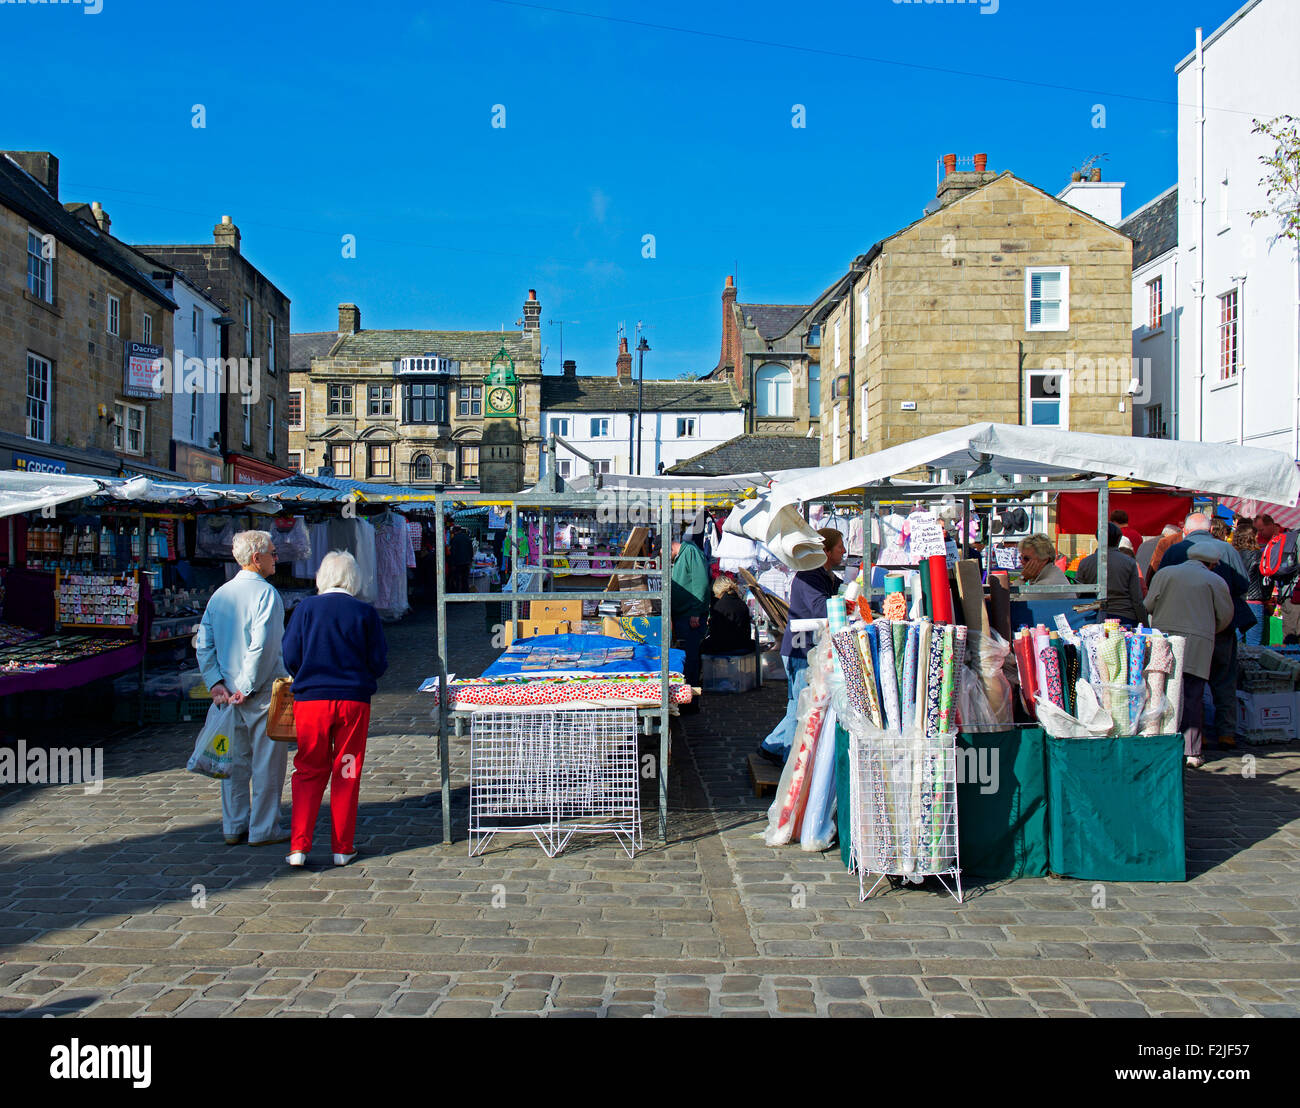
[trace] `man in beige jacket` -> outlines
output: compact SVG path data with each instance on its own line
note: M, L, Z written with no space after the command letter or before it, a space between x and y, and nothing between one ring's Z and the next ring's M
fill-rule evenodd
M1172 566L1163 566L1153 578L1145 602L1152 626L1167 634L1183 635L1186 640L1184 663L1181 728L1184 734L1187 764L1193 768L1203 765L1202 749L1204 716L1204 693L1210 672L1216 633L1230 627L1234 617L1234 606L1227 584L1210 569L1220 559L1219 544L1206 543L1193 545L1188 551L1186 562Z

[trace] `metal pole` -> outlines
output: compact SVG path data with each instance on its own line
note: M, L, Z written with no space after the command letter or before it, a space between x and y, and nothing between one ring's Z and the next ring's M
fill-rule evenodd
M671 494L664 492L660 507L660 564L661 568L660 601L661 706L660 711L659 800L659 833L661 842L667 844L667 774L670 739L669 688L669 661L672 638L671 619Z
M1108 541L1109 519L1109 481L1102 483L1098 489L1098 547L1097 570L1097 597L1102 606L1099 614L1103 621L1105 617L1105 606L1108 590Z
M435 497L435 510L436 574L438 581L437 604L437 638L435 660L439 683L439 693L437 709L440 765L440 787L444 844L452 843L451 794L449 740L447 725L449 706L449 689L448 668L445 652L447 640L446 615L446 577L445 524L442 499Z
M638 477L641 473L642 457L642 430L643 388L644 381L643 370L643 359L646 345L643 338L638 343L637 349L638 355L638 393L636 439L636 456L635 473Z

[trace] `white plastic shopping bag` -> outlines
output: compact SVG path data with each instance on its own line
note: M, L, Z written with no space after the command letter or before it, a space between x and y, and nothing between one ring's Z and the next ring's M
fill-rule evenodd
M214 703L209 709L204 725L196 740L193 752L187 763L187 771L218 779L229 779L232 760L230 751L231 735L235 718L235 706L228 704L219 706Z

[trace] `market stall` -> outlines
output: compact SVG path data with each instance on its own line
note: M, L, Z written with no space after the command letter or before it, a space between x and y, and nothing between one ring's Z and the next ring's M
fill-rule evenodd
M797 509L819 501L857 501L862 521L864 570L844 591L809 657L810 677L794 746L769 816L768 840L825 849L832 793L838 795L838 831L844 860L858 873L864 897L882 882L939 877L960 900L962 869L989 878L1057 873L1094 879L1177 880L1184 874L1182 835L1182 738L1176 731L1181 683L1181 638L1092 620L1105 585L1016 585L1009 569L965 557L972 521L991 504L1021 503L1054 511L1062 496L1091 498L1083 509L1097 535L1097 582L1107 581L1105 529L1112 483L1126 489L1193 490L1287 502L1300 490L1294 461L1272 451L1205 444L1163 443L987 424L945 433L774 484L770 491L737 506L727 526L777 551L790 568L810 568L817 559L816 535ZM924 481L900 489L899 477Z

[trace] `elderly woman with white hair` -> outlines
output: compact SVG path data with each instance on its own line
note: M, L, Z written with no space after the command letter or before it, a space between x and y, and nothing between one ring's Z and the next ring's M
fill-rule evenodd
M359 780L364 759L370 714L370 701L387 666L387 647L382 625L373 606L356 598L361 581L354 557L337 550L324 556L316 577L318 595L302 601L294 611L284 638L284 661L294 676L294 710L297 744L292 781L291 851L286 860L292 867L305 865L326 785L330 786L333 864L346 865L355 857L354 838L359 797Z

